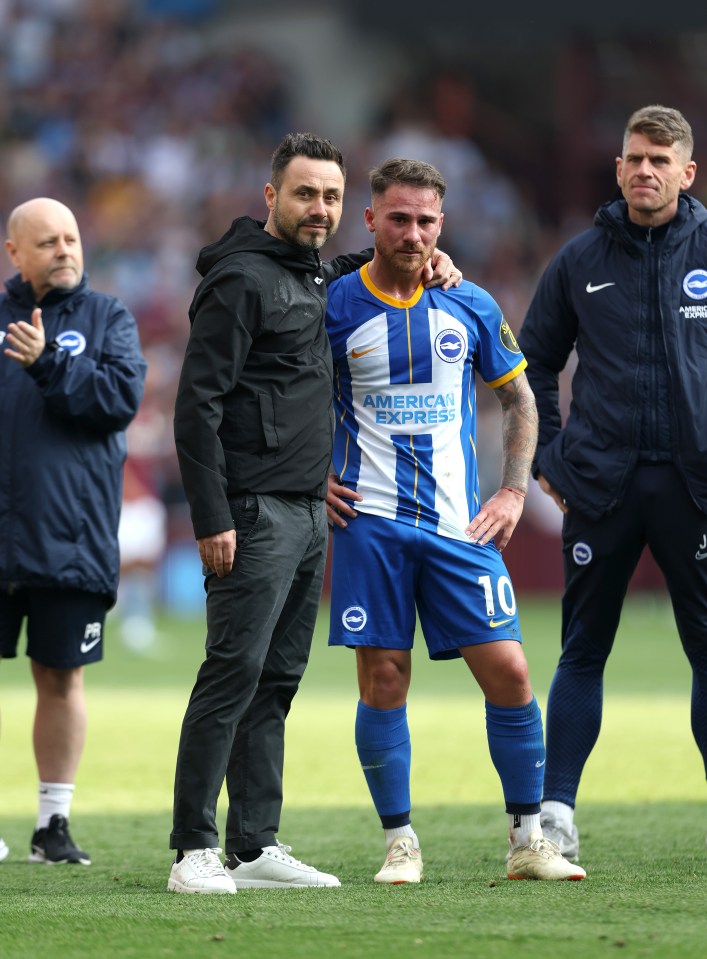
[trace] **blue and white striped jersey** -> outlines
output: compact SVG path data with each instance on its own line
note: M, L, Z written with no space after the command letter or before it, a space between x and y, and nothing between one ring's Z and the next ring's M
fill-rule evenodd
M399 520L451 538L468 541L463 531L480 506L476 445L475 369L489 388L496 388L516 377L527 365L498 305L488 293L468 281L448 291L420 287L409 301L400 301L381 292L373 285L366 266L330 284L326 320L335 365L334 398L337 422L332 466L343 484L358 491L364 498L357 510Z

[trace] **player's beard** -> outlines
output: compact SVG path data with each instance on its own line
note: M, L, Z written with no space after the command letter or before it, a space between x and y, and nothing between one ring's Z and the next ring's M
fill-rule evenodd
M309 251L320 249L324 244L336 231L336 226L332 226L331 221L327 218L314 218L308 217L297 219L284 215L277 204L272 212L273 225L277 231L278 236L286 242L300 249ZM324 231L320 230L308 236L300 232L302 228L310 224L326 227Z
M389 247L386 247L376 241L375 246L376 252L382 259L401 273L406 274L414 274L422 270L425 264L432 256L433 249L422 248L414 251L403 251ZM413 256L408 255L413 252L417 254Z

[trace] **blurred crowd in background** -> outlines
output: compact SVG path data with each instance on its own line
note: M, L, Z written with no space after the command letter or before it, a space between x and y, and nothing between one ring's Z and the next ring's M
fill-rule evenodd
M119 296L136 316L149 368L145 399L129 434L129 460L126 469L121 600L139 618L156 596L169 608L184 610L201 605L199 577L191 575L197 556L174 453L171 411L188 329L187 310L198 278L194 266L199 248L219 237L237 214L264 218L263 189L273 148L287 131L313 128L293 75L289 50L238 42L239 3L201 0L0 0L0 219L4 223L13 206L35 195L54 196L73 209L80 225L91 286ZM655 56L640 57L646 43L622 43L633 62L632 84L622 83L609 111L600 92L626 58L620 58L614 45L572 44L557 56L557 81L536 141L529 136L529 116L513 117L512 89L505 103L492 103L472 65L423 61L397 85L375 91L366 119L337 137L320 127L313 131L334 138L346 155L349 174L342 227L324 252L329 255L370 245L362 214L369 199L367 171L388 156L410 156L434 162L449 182L442 245L469 278L493 293L517 333L541 269L566 236L589 224L596 206L614 193L613 162L629 112L653 100L640 75L656 76ZM662 48L660 75L672 84L660 101L682 109L693 124L699 148L707 147L704 121L707 87L703 74L697 84L676 67L694 61L702 48L694 39ZM483 492L495 490L500 473L500 439L495 398L479 386L479 439ZM539 536L554 536L561 520L550 501L533 489L524 524ZM148 619L144 629L127 629L135 645L151 644ZM707 182L698 175L696 194L704 200ZM2 279L12 273L6 262Z

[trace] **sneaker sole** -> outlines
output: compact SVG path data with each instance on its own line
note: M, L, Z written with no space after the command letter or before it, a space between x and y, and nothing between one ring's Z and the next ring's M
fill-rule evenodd
M508 874L507 878L510 880L531 881L581 881L586 877L583 875L579 875L579 874L562 877L557 877L553 879L538 880L537 877L531 877L512 874Z
M72 859L50 860L43 854L39 852L32 852L28 857L28 861L32 863L52 866L53 865L76 865L91 866L91 859Z
M192 887L187 887L175 880L169 879L167 886L167 891L175 893L192 894L223 895L232 895L236 893L235 889L230 890L214 889L207 889Z
M386 885L396 885L419 884L425 876L421 875L409 878L390 879L374 877L374 882Z
M579 863L580 861L578 851L578 847L564 848L558 844L562 856L573 863ZM510 850L506 855L504 860L507 864L512 854Z
M295 889L299 890L314 889L327 889L340 888L340 882L338 885L324 884L314 884L292 883L270 880L238 880L233 877L238 889L261 888Z

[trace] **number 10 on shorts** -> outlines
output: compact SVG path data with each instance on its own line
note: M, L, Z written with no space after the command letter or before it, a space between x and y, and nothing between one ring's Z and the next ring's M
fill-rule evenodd
M510 579L505 575L498 578L496 585L496 594L500 609L504 614L511 616L515 614L516 610L516 601L512 585ZM478 576L478 583L483 587L486 606L486 612L489 617L493 617L496 613L494 592L491 577L487 575Z

